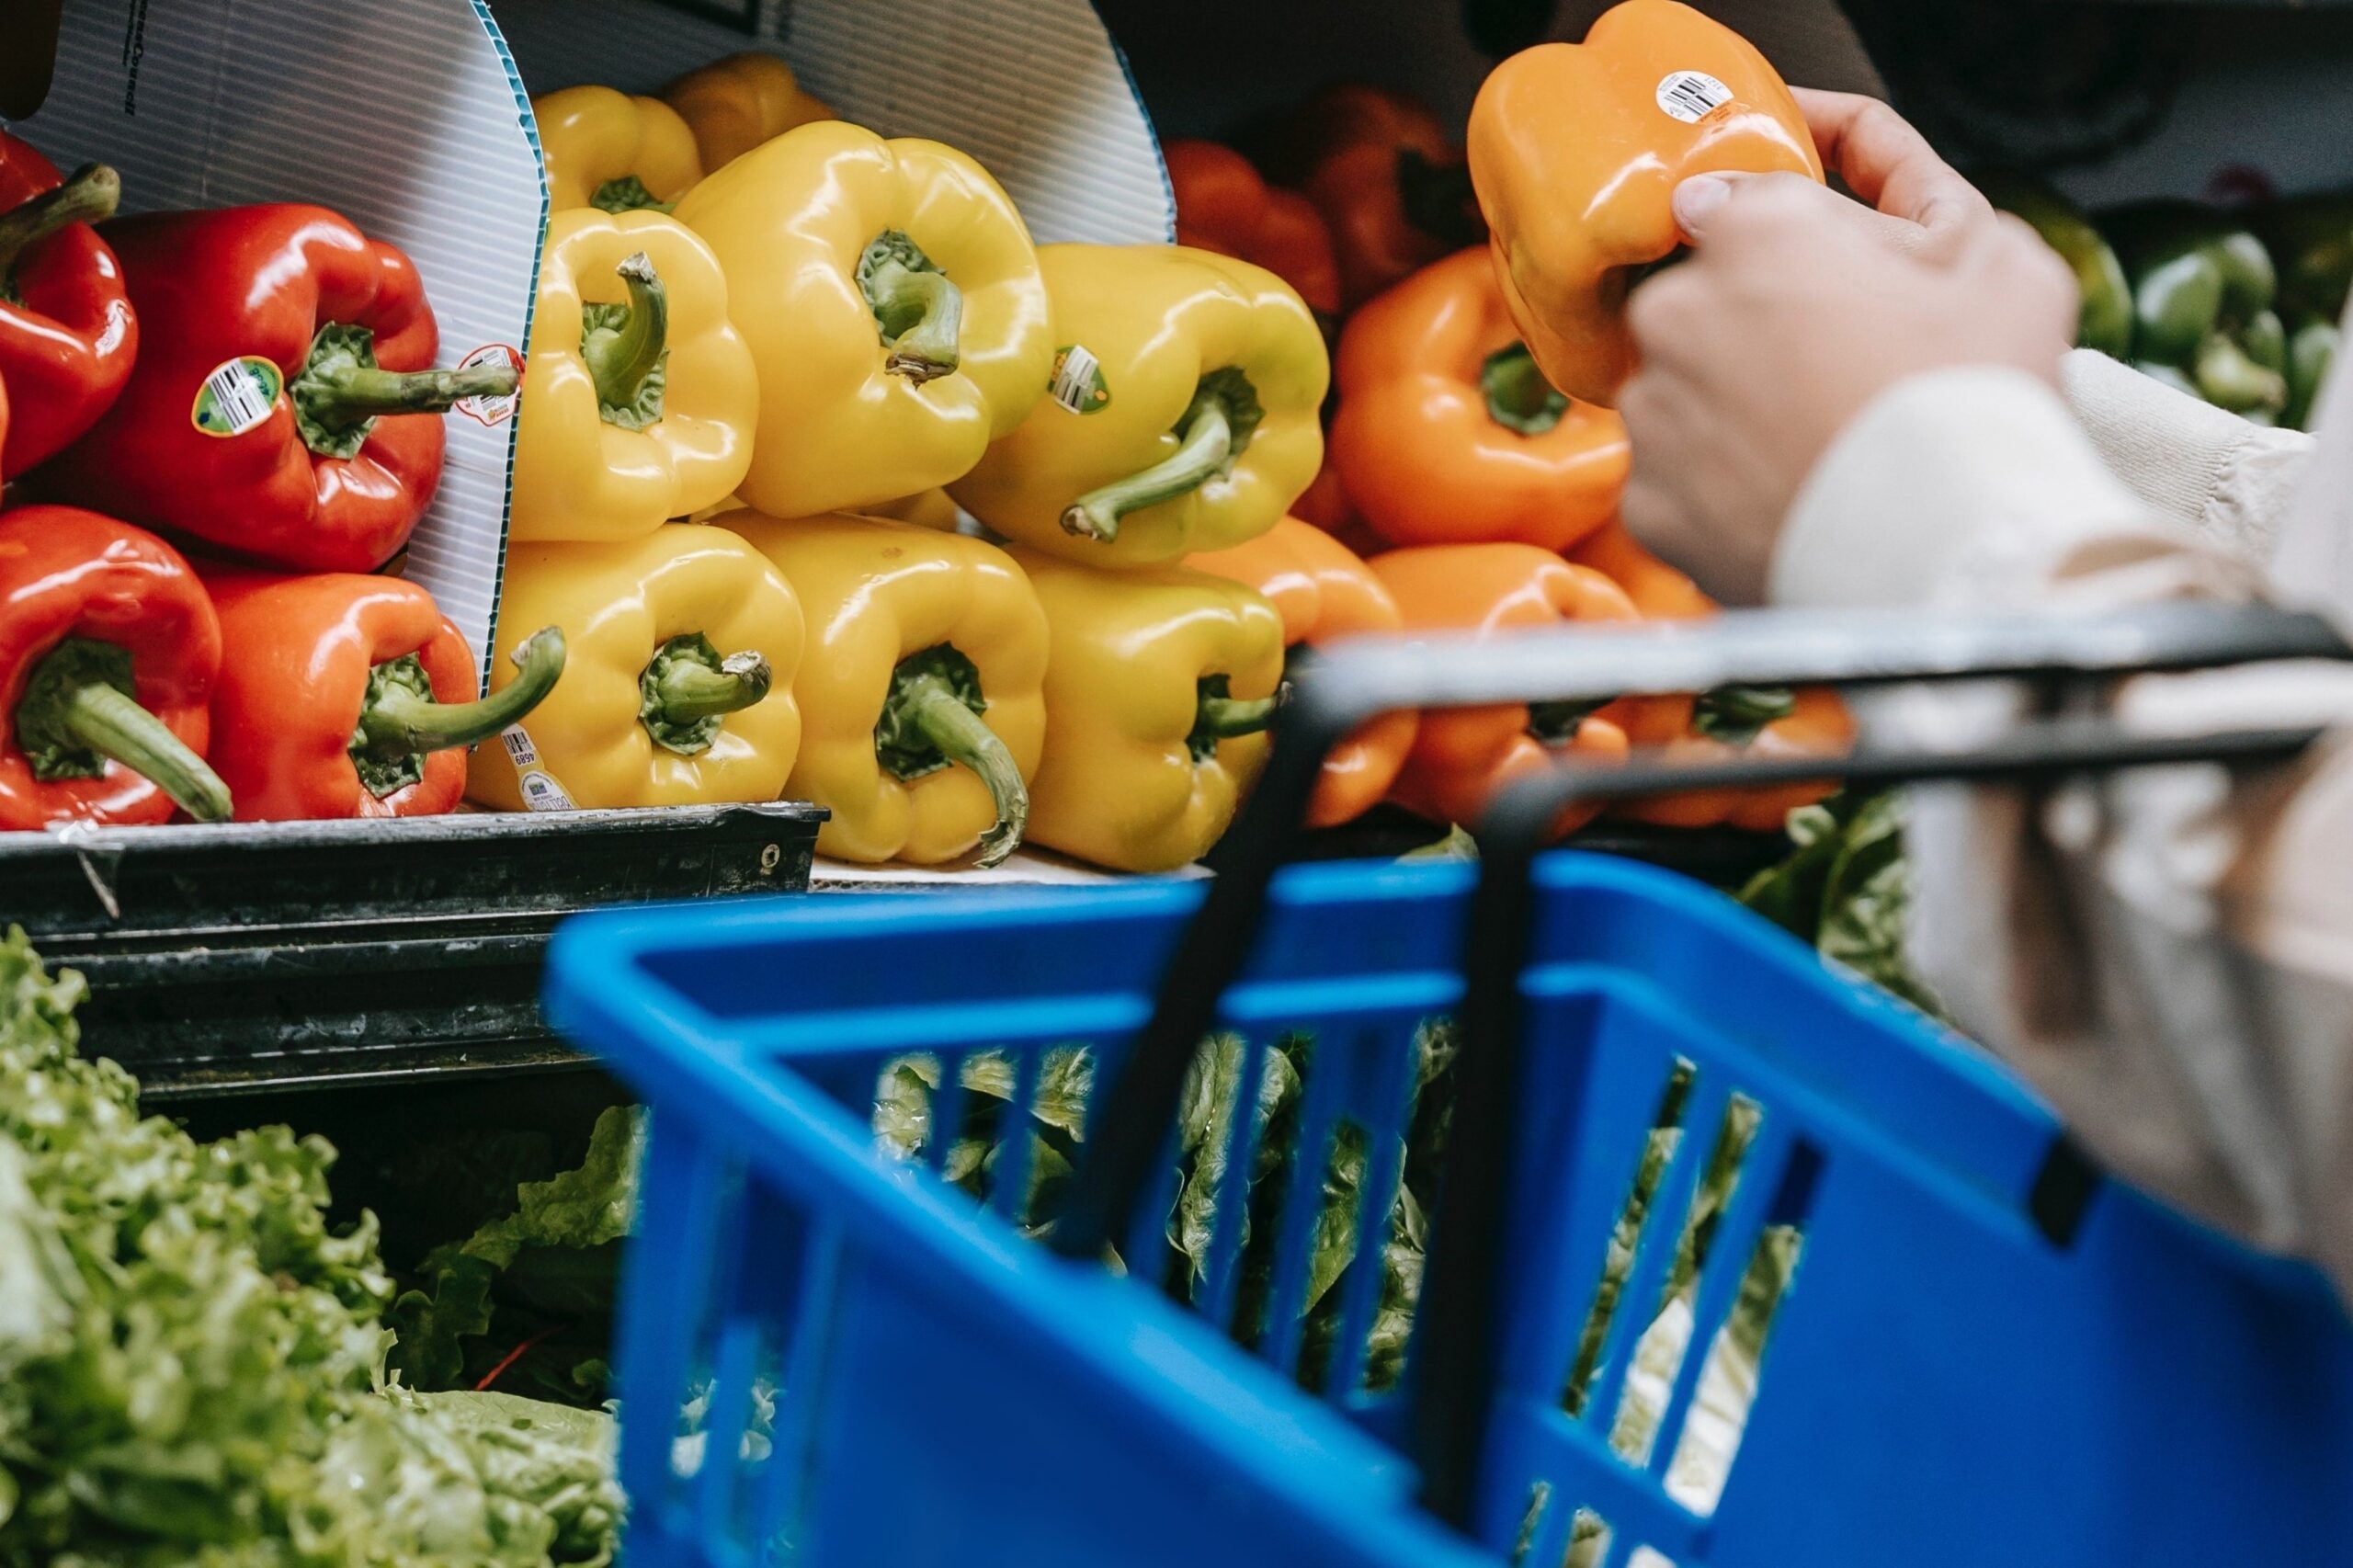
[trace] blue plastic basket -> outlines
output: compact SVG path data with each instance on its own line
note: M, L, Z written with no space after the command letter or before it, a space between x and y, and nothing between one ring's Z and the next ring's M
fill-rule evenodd
M620 1356L631 1562L1167 1568L1672 1562L1685 1568L2076 1568L2342 1561L2353 1536L2353 1334L2319 1278L2256 1256L2114 1184L2075 1204L2053 1199L2055 1123L2005 1072L1705 889L1634 866L1565 853L1539 862L1502 1294L1500 1360L1469 1541L1421 1512L1399 1438L1400 1394L1366 1388L1359 1348L1381 1287L1366 1247L1336 1282L1340 1328L1322 1387L1302 1387L1292 1361L1317 1174L1344 1123L1368 1134L1358 1226L1391 1213L1421 1024L1455 1006L1470 873L1461 867L1307 866L1276 878L1255 960L1222 1007L1259 1072L1287 1030L1314 1039L1294 1113L1265 1332L1248 1348L1229 1337L1245 1184L1221 1187L1215 1244L1192 1312L1144 1279L1057 1257L1017 1225L1028 1141L1007 1142L983 1204L942 1176L943 1136L912 1164L878 1151L871 1125L878 1076L894 1058L926 1052L950 1086L972 1051L1004 1052L1024 1099L1056 1047L1088 1046L1101 1085L1140 1024L1199 887L831 899L587 916L557 936L548 1000L561 1029L607 1058L654 1108L640 1233L628 1259ZM1760 1241L1802 1237L1721 1489L1677 1481L1691 1403ZM1680 1127L1575 1415L1563 1393L1662 1105L1679 1098ZM1755 1131L1709 1226L1696 1286L1665 1301L1687 1215L1733 1106ZM1611 1440L1631 1383L1647 1381L1657 1432L1646 1450ZM1644 1366L1664 1315L1691 1324L1679 1365ZM1121 1253L1157 1256L1165 1185ZM693 1403L701 1435L682 1442L648 1413ZM936 1131L978 1097L949 1086L929 1106Z

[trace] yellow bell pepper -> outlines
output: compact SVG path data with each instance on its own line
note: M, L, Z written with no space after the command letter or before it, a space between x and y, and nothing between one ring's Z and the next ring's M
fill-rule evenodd
M961 510L944 489L933 489L896 500L875 504L863 509L866 515L888 517L937 531L954 533L959 531L961 524Z
M773 55L747 51L725 58L679 77L664 89L662 98L684 119L693 132L703 168L714 172L753 148L801 124L836 118L830 106L801 88L789 64Z
M680 523L632 540L518 545L509 552L497 639L496 691L513 678L510 648L541 625L561 626L570 652L564 676L527 722L506 733L504 746L480 746L472 757L467 793L480 803L506 809L574 805L590 808L770 801L780 795L796 760L801 722L790 687L804 645L802 614L790 587L750 544L724 529Z
M749 350L728 320L724 279L707 246L677 222L654 210L608 214L585 208L553 215L544 242L525 385L517 418L510 514L511 537L517 540L621 540L644 535L728 495L746 471L759 393Z
M746 509L715 520L750 541L791 585L809 620L810 643L792 687L806 728L788 793L829 808L833 817L819 830L819 851L847 860L934 865L978 851L978 867L995 866L1019 845L1029 814L1028 781L1037 769L1045 727L1046 621L1024 574L1003 551L979 540L931 532L894 520L838 515L782 522Z
M1029 574L1050 629L1045 750L1031 789L1029 840L1110 869L1142 872L1169 871L1196 860L1224 834L1244 791L1264 766L1284 659L1284 625L1273 604L1238 583L1181 567L1151 567L1113 574L1017 547L1011 553Z
M1120 567L1168 563L1192 551L1226 549L1268 531L1316 477L1324 452L1320 412L1330 377L1329 356L1313 313L1275 274L1243 261L1180 247L1060 244L1040 251L1053 310L1057 357L1051 394L949 491L965 508L1005 538L1073 560Z
M773 517L795 517L857 508L940 486L970 471L992 440L1013 430L1045 390L1052 356L1045 287L1027 229L1002 188L973 159L935 142L890 140L838 120L801 125L738 158L689 192L676 214L709 242L726 273L734 322L753 348L763 392L752 462L739 493L750 506Z
M692 132L677 112L657 98L626 95L608 86L583 85L531 98L547 175L551 214L591 206L610 212L668 207L702 177L702 166Z

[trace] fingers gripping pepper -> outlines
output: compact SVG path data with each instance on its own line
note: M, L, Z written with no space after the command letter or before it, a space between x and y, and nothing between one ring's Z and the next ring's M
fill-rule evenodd
M1222 548L1266 532L1313 482L1323 457L1320 409L1329 381L1328 357L1315 323L1298 295L1270 272L1247 263L1182 247L1050 245L1040 254L1054 306L1054 340L1063 347L1054 392L949 490L961 506L999 533L1033 549L1117 568L1174 562L1191 551Z
M214 761L235 793L239 821L326 820L435 815L452 811L462 795L466 749L521 720L553 687L566 663L563 637L551 628L520 639L516 677L494 697L476 701L475 656L425 589L401 579L354 573L294 576L228 570L206 574L222 622L223 667L213 695Z
M663 98L687 122L694 136L703 170L715 172L743 153L802 123L836 118L832 108L800 86L790 67L777 56L745 51L680 76L663 91Z
M1046 290L1027 230L1001 187L970 157L933 142L889 141L841 121L818 121L785 132L711 175L679 204L676 215L710 244L726 276L733 319L751 348L760 379L759 415L751 464L739 493L747 504L773 517L793 517L856 508L943 485L969 472L991 441L1014 430L1046 388L1052 357Z
M2269 255L2257 238L2230 217L2186 204L2164 201L2120 213L2109 224L2133 292L2133 358L2138 367L2215 404L2263 423L2277 420L2289 403L2287 333L2276 311L2277 276Z
M1208 851L1231 823L1240 796L1264 765L1282 669L1283 626L1274 608L1255 592L1222 578L1174 566L1108 573L1017 548L1012 553L1029 574L1049 625L1051 652L1045 684L1047 723L1042 757L1031 790L1030 841L1119 871L1162 872L1188 865Z
M780 522L746 510L717 520L755 544L791 585L810 623L810 650L792 683L805 729L787 792L832 811L818 837L821 852L854 861L939 864L978 852L977 866L995 866L1018 846L1029 812L1029 780L1037 769L1045 727L1046 621L1024 574L1004 552L981 540L883 519L838 516Z
M1267 535L1235 547L1189 557L1188 566L1243 584L1264 596L1283 620L1286 647L1293 650L1354 635L1396 632L1404 625L1398 607L1384 584L1347 547L1310 523L1286 517ZM1328 756L1306 819L1312 827L1336 826L1362 815L1388 793L1413 744L1419 720L1413 711L1384 714L1351 735Z
M224 821L231 812L230 790L203 759L211 732L208 705L222 657L221 633L212 605L186 561L168 545L143 531L89 512L57 506L28 506L0 516L0 830L31 829L72 821L117 825L161 823L178 806L199 821Z
M1473 107L1469 133L1470 164L1509 310L1545 379L1573 397L1609 406L1635 363L1623 316L1627 290L1643 271L1668 259L1682 240L1670 203L1675 186L1706 172L1797 173L1820 181L1824 172L1802 113L1763 54L1733 31L1677 0L1626 0L1596 20L1583 45L1544 44L1506 60L1488 77Z
M143 348L124 392L99 422L42 471L51 493L146 525L184 534L256 562L296 570L367 572L381 566L403 547L438 487L444 452L440 414L463 398L512 393L517 376L508 364L434 371L438 331L413 262L324 208L278 205L140 216L106 224L142 322Z
M1163 153L1176 202L1177 244L1248 261L1270 270L1292 287L1322 321L1336 321L1343 306L1339 274L1330 235L1318 210L1303 195L1272 187L1244 155L1216 142L1182 139L1164 145Z
M86 165L67 180L31 146L0 131L0 380L10 391L13 416L0 451L0 479L24 473L88 429L115 400L131 373L138 348L137 323L116 256L91 225L113 213L119 193L119 177L105 165Z
M1612 411L1574 402L1547 383L1518 337L1483 248L1458 253L1405 280L1359 311L1344 332L1336 369L1340 396L1329 449L1354 507L1374 528L1396 544L1514 540L1563 550L1612 516L1631 462L1623 424Z
M1427 712L1392 798L1431 821L1475 824L1499 790L1524 776L1552 768L1563 757L1586 764L1621 761L1628 753L1624 704L1537 703ZM1370 566L1395 596L1407 628L1484 635L1573 622L1622 622L1637 619L1633 605L1609 579L1531 545L1481 543L1409 548L1373 558ZM1565 813L1557 830L1565 834L1599 813L1597 801Z
M597 808L770 801L782 793L800 744L801 720L790 688L804 642L801 612L790 588L749 543L725 529L681 523L631 541L522 545L509 552L498 644L504 657L528 627L556 625L566 636L571 659L563 680L506 748L483 746L474 753L466 792L479 802L514 811L529 802ZM516 676L503 668L493 677L494 695Z
M729 496L746 471L760 394L749 350L728 320L725 282L715 257L689 230L660 213L579 210L553 217L543 247L526 386L516 437L510 527L516 540L615 540L641 536Z
M531 106L538 127L547 176L551 215L589 207L614 213L644 209L666 210L703 176L694 133L678 112L658 98L626 95L608 86L582 85L532 97Z

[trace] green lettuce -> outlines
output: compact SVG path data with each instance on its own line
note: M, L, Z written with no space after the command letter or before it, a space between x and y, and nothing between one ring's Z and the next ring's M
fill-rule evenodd
M136 1082L114 1063L83 1058L74 1012L85 991L75 973L48 974L19 930L0 938L0 1564L7 1568L346 1568L380 1564L481 1568L609 1561L623 1504L610 1473L611 1419L519 1402L494 1405L420 1396L384 1383L382 1312L392 1292L369 1218L339 1231L326 1221L331 1147L273 1127L200 1143L167 1119L141 1114Z

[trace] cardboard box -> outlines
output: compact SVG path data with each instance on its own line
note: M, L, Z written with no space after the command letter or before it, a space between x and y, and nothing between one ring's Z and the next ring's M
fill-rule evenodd
M269 0L226 6L190 0L63 0L53 82L39 111L12 126L62 166L103 160L122 171L127 211L301 199L328 205L415 258L440 324L443 364L520 350L528 338L547 197L527 93L591 81L651 92L681 72L745 47L776 50L843 113L887 134L938 137L972 152L1005 183L1041 241L1153 242L1171 236L1174 212L1151 127L1119 53L1086 0ZM511 400L449 416L446 473L401 569L429 590L486 662L505 542L513 427Z

